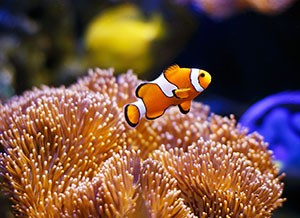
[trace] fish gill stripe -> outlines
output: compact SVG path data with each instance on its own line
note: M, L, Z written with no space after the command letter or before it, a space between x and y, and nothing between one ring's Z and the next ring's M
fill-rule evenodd
M199 83L199 78L198 80L199 75L199 71L201 70L194 68L191 69L190 77L191 83L196 91L198 92L202 92L204 90Z
M174 96L173 91L173 90L178 89L178 87L167 80L167 78L165 76L163 72L158 78L151 82L149 83L157 84L162 91L166 96L171 98L172 97Z

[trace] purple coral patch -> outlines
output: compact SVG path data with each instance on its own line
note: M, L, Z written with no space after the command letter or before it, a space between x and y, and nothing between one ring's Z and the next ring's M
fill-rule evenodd
M300 176L300 173L298 169L300 165L300 92L283 92L269 96L256 103L247 110L240 119L240 123L245 126L248 127L250 132L256 131L263 135L266 141L270 143L270 147L274 152L275 158L281 162L284 169Z

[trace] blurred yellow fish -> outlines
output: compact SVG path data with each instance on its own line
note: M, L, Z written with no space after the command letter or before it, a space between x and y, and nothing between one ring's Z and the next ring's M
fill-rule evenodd
M114 67L117 72L123 71L130 68L139 73L143 73L151 66L154 61L154 57L151 53L151 47L153 42L164 37L165 29L165 25L162 16L158 14L154 14L148 18L145 17L138 7L132 4L123 4L118 6L111 8L105 10L92 20L87 28L85 36L85 43L88 53L88 64L93 66L106 67Z

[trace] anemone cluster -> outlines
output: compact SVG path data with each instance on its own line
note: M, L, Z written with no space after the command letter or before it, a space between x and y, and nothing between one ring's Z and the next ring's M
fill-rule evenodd
M267 145L257 133L250 134L237 124L233 116L223 117L210 113L209 107L194 101L188 115L182 115L176 107L170 108L161 118L151 121L143 119L135 130L126 125L123 114L123 105L135 100L134 89L141 81L130 71L115 78L112 69L105 70L97 69L89 71L89 75L80 79L72 86L53 88L47 87L35 88L0 105L0 143L4 150L0 156L1 187L6 196L11 199L14 214L18 217L270 217L276 208L280 207L285 199L281 197L283 189L282 177L273 161L272 152L267 149Z

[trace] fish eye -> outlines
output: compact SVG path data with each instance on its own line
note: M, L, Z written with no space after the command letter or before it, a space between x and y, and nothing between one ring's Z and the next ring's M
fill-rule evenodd
M205 73L201 73L200 76L201 77L205 77Z

